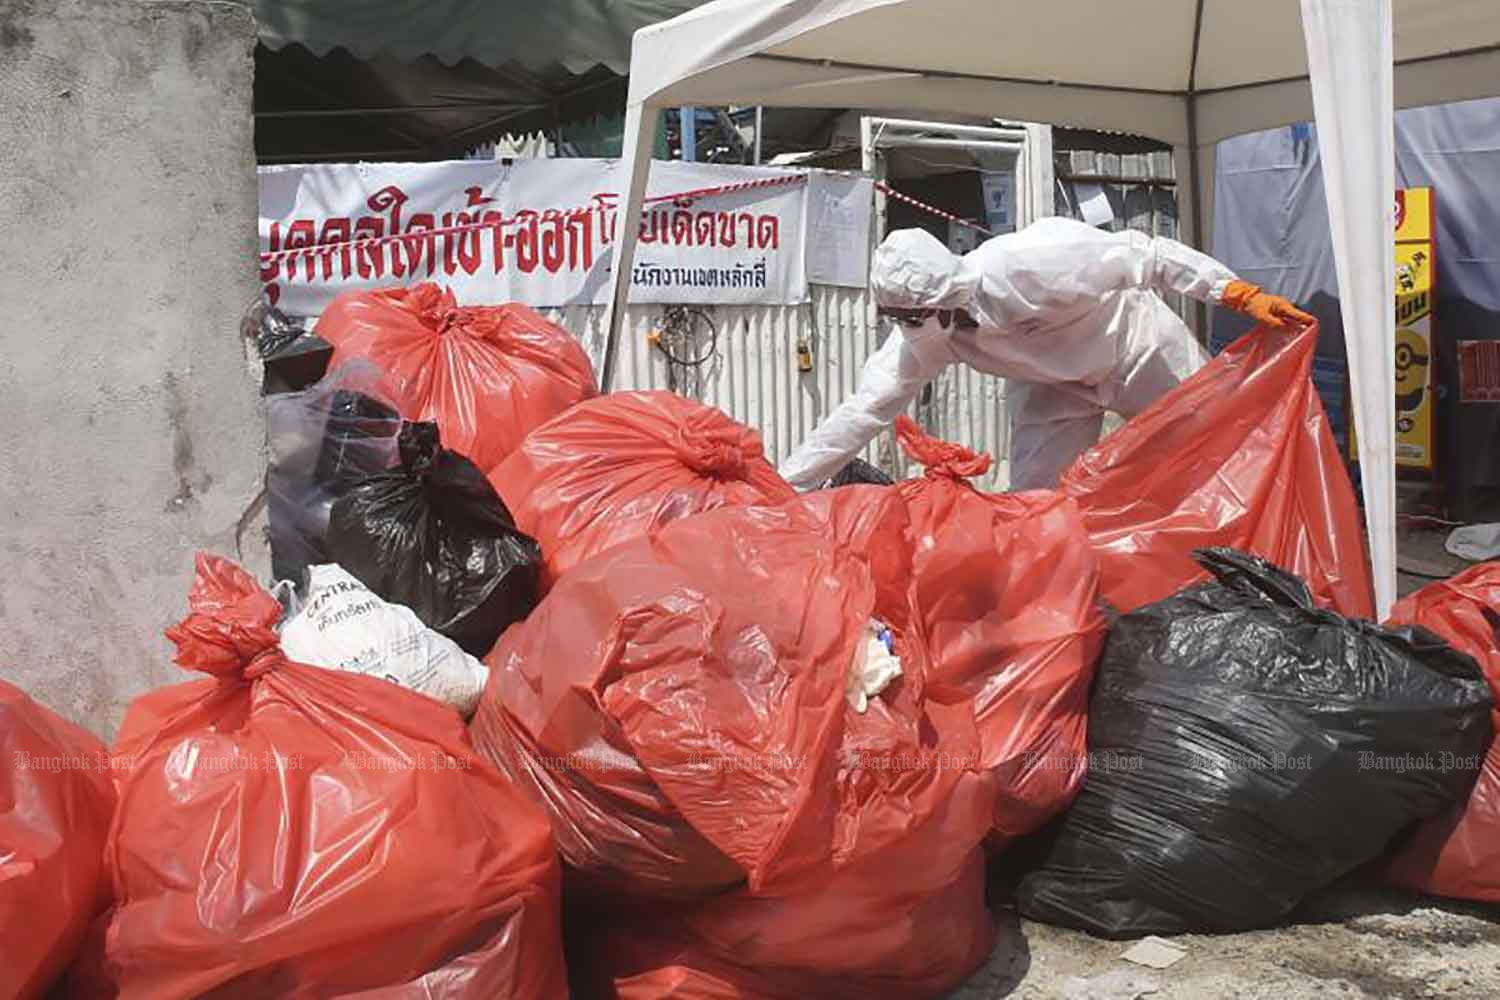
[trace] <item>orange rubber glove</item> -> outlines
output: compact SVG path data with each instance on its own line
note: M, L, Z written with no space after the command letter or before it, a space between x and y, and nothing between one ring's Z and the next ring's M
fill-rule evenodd
M1313 316L1299 309L1290 301L1282 297L1266 293L1258 286L1239 279L1229 282L1221 301L1224 306L1249 315L1259 323L1276 328L1283 328L1295 324L1303 325L1316 322Z

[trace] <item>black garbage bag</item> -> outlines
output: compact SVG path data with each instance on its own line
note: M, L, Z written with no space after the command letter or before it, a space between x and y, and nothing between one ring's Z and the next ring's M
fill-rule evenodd
M300 581L307 567L331 561L325 543L332 503L358 481L396 465L401 418L395 408L383 398L379 371L366 363L344 366L305 391L271 396L267 402L267 420L271 457L267 477L268 514L274 573L278 579Z
M241 318L241 333L255 342L258 352L263 359L269 358L294 342L306 333L303 323L289 317L274 306L264 301L257 301Z
M850 461L823 485L822 489L828 489L857 484L892 485L895 481L878 467L861 459L855 458Z
M541 552L535 541L518 530L506 506L482 472L468 458L440 447L436 423L404 423L399 434L400 467L364 478L333 503L326 543L332 559L387 601L409 606L424 623L451 638L472 655L483 657L506 627L528 615L537 603Z
M1161 933L1232 931L1268 926L1285 917L1303 897L1377 856L1403 827L1467 796L1491 739L1491 694L1476 663L1423 628L1386 628L1317 608L1301 581L1256 557L1226 548L1197 551L1197 560L1217 578L1120 617L1108 638L1097 673L1088 722L1089 773L1040 868L1021 879L1017 907L1029 918L1116 938Z

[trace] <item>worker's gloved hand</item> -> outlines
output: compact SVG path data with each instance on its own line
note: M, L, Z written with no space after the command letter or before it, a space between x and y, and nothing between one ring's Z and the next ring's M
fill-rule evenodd
M1228 283L1221 302L1225 306L1248 315L1261 324L1277 328L1283 328L1288 326L1309 324L1315 321L1313 316L1299 309L1290 301L1282 297L1266 293L1258 286L1242 280L1236 280Z

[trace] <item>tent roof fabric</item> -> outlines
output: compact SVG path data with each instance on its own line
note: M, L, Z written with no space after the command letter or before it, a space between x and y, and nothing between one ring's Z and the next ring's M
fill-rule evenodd
M1078 126L1129 130L1181 145L1189 140L1182 99L1189 91L1197 94L1198 143L1209 144L1232 134L1313 118L1298 0L1234 3L1197 0L1132 0L1128 3L941 0L717 0L637 34L629 100L654 106L723 103L840 107L901 106L944 113L993 114ZM1500 77L1500 21L1495 0L1394 0L1397 104L1404 106L1488 95Z
M629 66L631 35L643 26L674 17L699 5L703 0L420 0L253 0L261 43L274 51L296 42L320 57L339 47L364 60L382 54L409 61L429 54L448 66L468 58L492 67L516 63L532 68L559 65L578 75L600 64L622 74Z
M276 51L258 45L255 51L256 152L260 163L360 160L443 159L461 157L469 148L508 132L561 128L567 134L577 122L618 115L626 90L626 79L601 66L576 76L560 66L529 68L516 63L492 67L468 58L450 66L429 55L407 62L383 55L361 60L340 47L319 58L302 45L287 45Z

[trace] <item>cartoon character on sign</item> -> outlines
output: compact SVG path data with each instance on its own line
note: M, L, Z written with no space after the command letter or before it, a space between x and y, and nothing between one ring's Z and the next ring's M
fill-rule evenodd
M1399 432L1409 433L1415 428L1415 416L1421 407L1427 387L1427 370L1430 360L1423 337L1415 331L1404 327L1398 330L1395 357L1396 383L1396 425Z
M1397 280L1400 292L1407 294L1416 290L1422 267L1428 257L1424 251L1418 251L1413 254L1410 263L1400 263L1397 268Z

